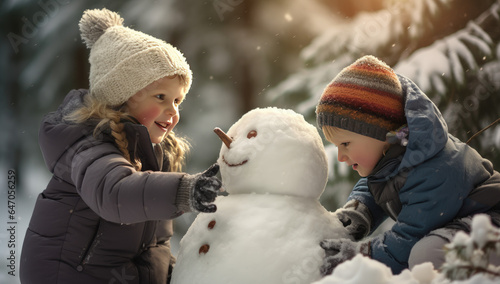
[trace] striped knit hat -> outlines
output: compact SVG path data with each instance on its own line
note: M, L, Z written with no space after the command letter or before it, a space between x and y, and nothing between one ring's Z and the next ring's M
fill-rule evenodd
M397 129L406 123L401 85L394 71L387 64L372 56L364 56L349 66L343 69L330 83L325 89L316 110L318 126L321 128L326 125L340 128L383 141L386 141L386 134Z

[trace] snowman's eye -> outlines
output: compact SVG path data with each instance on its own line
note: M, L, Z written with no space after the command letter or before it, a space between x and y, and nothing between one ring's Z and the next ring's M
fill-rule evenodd
M257 136L257 131L253 130L251 131L247 134L247 138L249 139Z

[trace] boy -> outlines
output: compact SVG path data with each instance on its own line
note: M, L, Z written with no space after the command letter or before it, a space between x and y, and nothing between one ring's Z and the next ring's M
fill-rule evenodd
M326 139L338 147L338 161L346 163L359 173L361 178L352 191L345 206L337 210L336 214L351 231L356 243L346 239L326 240L320 243L327 254L321 272L329 275L336 266L360 253L388 265L395 275L410 266L429 261L438 269L444 261L443 247L460 230L470 232L471 217L479 212L488 214L495 225L500 227L500 174L494 170L491 162L483 158L473 149L448 133L446 123L435 105L412 81L403 76L396 75L392 69L383 62L372 56L365 56L342 70L324 90L316 110L318 126L322 129ZM396 222L391 229L371 239L360 240L376 229L389 216ZM500 263L500 258L496 255L492 261Z

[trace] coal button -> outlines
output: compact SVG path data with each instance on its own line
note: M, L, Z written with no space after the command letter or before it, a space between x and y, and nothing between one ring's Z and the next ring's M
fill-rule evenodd
M214 221L213 219L210 223L209 221L208 227L209 229L213 229L216 223L215 219Z
M205 254L209 251L210 247L208 244L205 244L201 246L199 250L199 254Z

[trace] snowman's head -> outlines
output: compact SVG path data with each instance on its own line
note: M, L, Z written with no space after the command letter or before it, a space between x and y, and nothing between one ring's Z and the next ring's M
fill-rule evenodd
M247 113L228 130L227 134L232 140L222 145L218 161L225 190L231 194L245 193L272 194L280 194L315 198L319 198L325 187L327 180L327 172L328 166L324 146L316 128L304 120L303 116L291 110L272 108L259 109L259 108Z

